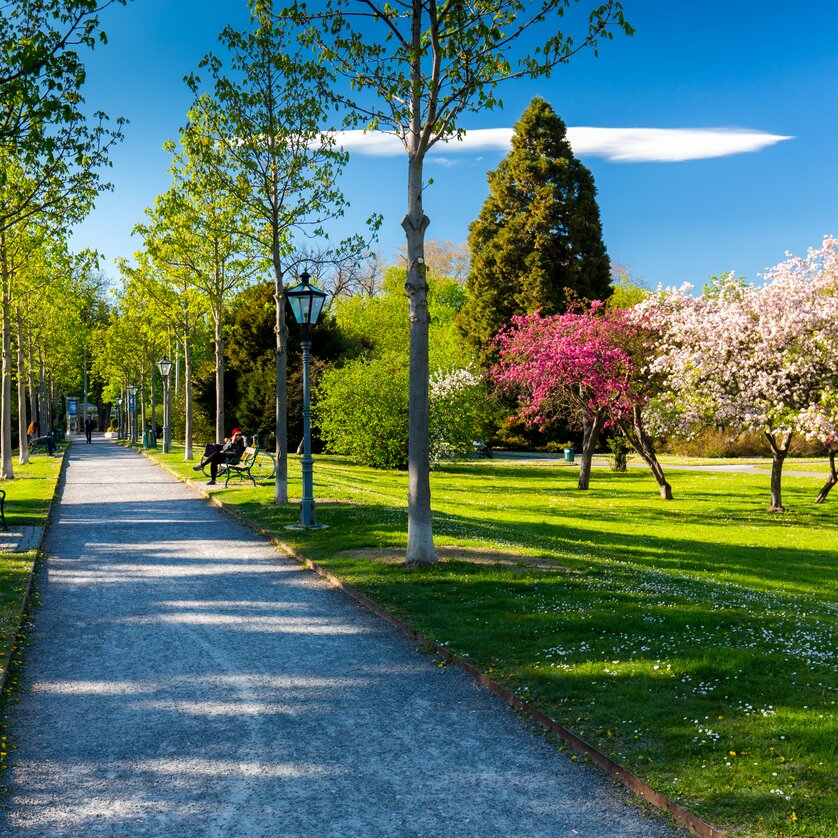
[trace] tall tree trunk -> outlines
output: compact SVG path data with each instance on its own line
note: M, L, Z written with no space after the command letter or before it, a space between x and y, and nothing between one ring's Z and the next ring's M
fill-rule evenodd
M43 346L38 345L38 399L39 407L38 411L39 421L39 429L42 434L52 434L52 426L50 420L50 412L47 406L48 402L48 384L45 372L44 355Z
M146 404L146 372L142 371L140 375L140 388L138 394L140 401L140 408L139 412L140 420L140 438L141 444L145 442L144 435L148 427L147 423Z
M274 293L276 312L275 332L276 346L275 364L276 380L275 402L276 468L275 490L274 505L285 505L289 503L288 488L287 425L287 349L288 331L286 322L285 301L278 237L274 235L273 254L275 286Z
M157 432L156 409L156 389L155 382L157 370L157 363L156 352L153 344L150 351L151 368L150 366L150 381L149 385L150 397L150 426L154 433L155 446L156 448Z
M768 511L775 512L782 512L786 509L782 504L782 472L784 461L788 453L793 433L779 434L773 434L766 431L765 434L772 452L771 491L771 504Z
M222 324L222 309L220 304L213 310L216 375L216 443L223 443L225 434L224 399L224 366Z
M406 234L408 267L405 288L408 297L410 329L409 362L409 438L408 461L408 537L405 563L410 566L432 565L437 560L433 540L431 508L429 443L429 315L427 303L428 288L424 258L424 236L430 221L423 211L422 198L422 159L412 155L409 159L408 188L408 212L401 223Z
M661 498L665 500L672 500L672 490L666 479L662 468L656 457L652 440L646 431L642 418L642 409L638 406L634 406L630 420L621 423L621 427L625 436L648 465L659 487Z
M184 357L184 413L185 421L184 432L185 452L184 456L185 460L192 460L193 456L192 399L192 381L191 348L188 317L184 318L185 327L183 343Z
M838 449L834 448L829 448L829 458L830 474L826 482L820 491L815 501L819 504L825 501L830 491L838 482L838 473L835 460Z
M16 311L17 365L18 415L19 439L19 465L26 465L29 461L29 453L27 429L29 423L27 419L27 405L23 331L21 311L18 306Z
M2 283L2 404L0 404L0 480L9 480L14 479L12 459L11 386L11 315L10 311L11 279L9 272L8 257L4 233L0 233L0 268Z
M34 363L31 328L26 330L27 357L28 374L27 378L29 398L29 407L30 419L35 421L40 428L41 414L38 403L38 395L35 383Z
M605 418L601 415L596 415L592 417L586 416L583 421L583 445L577 489L582 490L587 490L589 485L593 454L598 442Z

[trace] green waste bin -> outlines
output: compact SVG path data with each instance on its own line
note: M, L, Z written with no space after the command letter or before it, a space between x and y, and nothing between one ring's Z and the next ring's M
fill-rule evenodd
M150 448L156 448L157 444L155 431L153 429L149 429L144 432L144 436L143 447L147 449Z
M575 459L575 447L564 447L564 462L569 463L574 463Z

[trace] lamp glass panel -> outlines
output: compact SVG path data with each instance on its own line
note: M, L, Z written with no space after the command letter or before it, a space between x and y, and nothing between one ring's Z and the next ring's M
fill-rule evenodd
M171 371L172 363L169 359L163 358L158 363L158 368L162 377L167 377Z

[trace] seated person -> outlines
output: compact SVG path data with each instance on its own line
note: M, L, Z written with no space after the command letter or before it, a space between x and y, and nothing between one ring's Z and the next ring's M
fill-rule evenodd
M48 436L36 437L30 437L29 442L30 446L37 445L46 446L49 456L53 456L55 449L55 443L52 436L46 435Z
M210 443L206 445L204 453L199 463L192 469L200 472L206 464L210 464L210 479L207 485L215 485L219 464L224 462L237 461L243 456L246 447L243 432L238 428L234 428L230 439L222 445L218 443Z

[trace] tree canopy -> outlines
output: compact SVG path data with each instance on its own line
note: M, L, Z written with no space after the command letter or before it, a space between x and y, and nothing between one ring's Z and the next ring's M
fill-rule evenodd
M485 359L494 357L492 342L501 327L515 315L524 315L539 311L546 316L563 312L573 299L604 299L609 294L610 266L603 239L592 173L575 157L566 138L566 126L547 101L536 96L515 126L510 154L488 176L490 192L478 218L470 226L469 243L472 256L471 269L467 282L468 298L459 322L463 333Z

